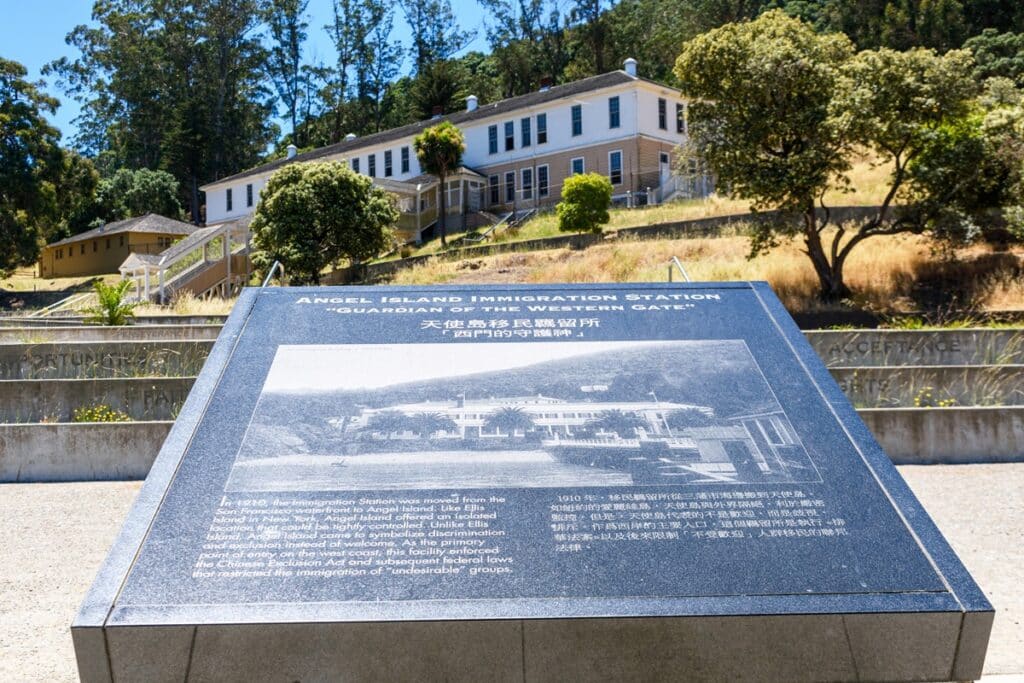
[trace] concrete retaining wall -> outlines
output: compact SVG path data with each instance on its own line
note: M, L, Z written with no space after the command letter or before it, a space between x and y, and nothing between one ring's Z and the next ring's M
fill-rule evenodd
M851 402L857 407L925 407L938 405L939 401L952 400L955 406L1007 406L1024 405L1024 365L998 365L994 366L925 366L832 368L830 372Z
M53 422L71 422L74 409L102 404L127 414L136 420L173 420L183 404L194 381L195 377L152 377L148 378L64 379L36 380L0 380L0 423Z
M25 315L0 315L0 327L53 327L85 325L85 316L53 316L32 318ZM221 325L226 319L226 315L172 315L138 316L132 319L131 325L158 325L162 324L173 325Z
M18 327L0 327L0 344L31 344L68 341L81 342L131 341L202 340L215 340L222 326L218 324L202 325L162 325L103 326Z
M1024 407L963 407L934 409L870 409L857 411L895 464L934 464L1024 461Z
M153 422L56 424L13 425L0 423L0 482L122 480L144 479L173 423L169 421Z
M112 377L189 376L197 375L214 342L209 340L197 341L170 341L150 342L132 341L110 342L65 342L24 345L20 344L0 344L0 380L19 379L92 378Z
M1024 364L1024 328L986 329L971 329L910 331L906 330L822 331L805 332L806 337L828 367L894 366L909 365L982 365Z
M171 426L172 422L134 422L122 423L0 425L0 482L29 481L78 481L144 478ZM858 411L895 464L914 464L1024 461L1024 408L998 408L892 409L870 409Z

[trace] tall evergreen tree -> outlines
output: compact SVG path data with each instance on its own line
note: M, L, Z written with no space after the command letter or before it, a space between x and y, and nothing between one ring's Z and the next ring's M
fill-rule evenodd
M298 132L298 123L302 100L307 91L304 80L310 72L302 64L303 44L308 37L305 15L308 7L308 0L269 0L265 10L265 20L269 31L271 42L266 68L267 73L274 85L283 114L291 124L292 141L301 146L304 142Z
M473 38L472 32L461 30L449 0L398 0L412 33L412 51L414 72L418 74L423 68L435 62L447 60L463 49Z
M271 93L262 85L266 56L258 32L261 16L257 0L108 0L94 3L94 27L78 26L66 38L81 53L76 60L64 58L49 65L47 71L57 74L65 91L83 105L76 144L89 154L105 156L107 165L116 167L165 169L173 173L182 187L182 195L194 221L200 220L198 185L255 164L277 132L271 122Z
M58 214L56 186L62 174L63 156L58 145L60 134L46 119L46 115L54 114L58 106L57 100L44 94L39 83L26 81L27 71L22 64L0 58L0 177L0 275L5 275L15 267L32 263L38 257L41 225L54 219Z

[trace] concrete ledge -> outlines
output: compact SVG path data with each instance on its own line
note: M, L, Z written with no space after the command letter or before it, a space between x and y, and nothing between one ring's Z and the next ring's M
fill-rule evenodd
M152 341L181 340L215 340L222 326L217 324L199 325L176 325L162 324L157 325L101 326L82 325L72 326L37 327L0 327L0 344L28 344L62 342Z
M148 377L142 378L58 379L28 380L0 380L0 423L71 422L74 409L101 404L126 413L135 420L173 420L183 404L194 381L195 377Z
M992 463L1024 461L1024 407L961 407L926 409L909 408L891 409L863 409L858 412L890 458L896 464L919 464Z
M927 400L926 393L930 395L932 401L924 406L937 405L938 401L952 400L954 406L1013 406L1024 405L1024 365L1010 365L914 366L841 368L830 368L831 374L854 406L864 408L877 408L918 407L914 399Z
M989 365L1024 364L1024 328L972 328L974 329L923 330L808 331L805 335L811 345L828 367L900 366L905 365Z
M0 315L0 328L7 327L57 327L85 325L85 316L77 315L37 317L29 317L23 313L14 315ZM221 325L226 319L227 315L170 315L137 316L132 319L130 326L161 325Z
M95 480L128 480L145 478L157 454L173 423L169 421L110 423L0 424L0 482L90 481Z
M0 379L43 379L121 377L179 376L198 374L214 342L210 340L186 340L179 341L60 342L33 344L0 344Z
M31 481L76 481L141 479L145 477L173 423L169 421L119 423L0 424L0 482ZM1024 407L904 409L866 409L857 411L895 464L973 463L991 463L1024 461Z

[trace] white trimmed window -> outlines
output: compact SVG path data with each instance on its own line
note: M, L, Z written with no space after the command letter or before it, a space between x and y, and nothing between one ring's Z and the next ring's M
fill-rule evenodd
M549 166L545 164L537 167L537 182L538 198L545 198L549 196Z
M620 149L615 151L609 152L609 179L612 185L618 185L622 184L622 153Z
M583 157L578 157L570 160L570 167L569 171L570 175L576 175L585 173L585 161Z

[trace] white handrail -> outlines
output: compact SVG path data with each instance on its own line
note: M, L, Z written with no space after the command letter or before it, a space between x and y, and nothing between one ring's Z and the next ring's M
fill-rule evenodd
M681 274L685 282L691 282L691 279L679 259L675 256L673 256L668 267L668 282L673 282L673 267L677 268Z
M267 287L275 272L275 271L280 270L282 278L284 275L284 268L283 264L279 260L275 260L271 266L261 286L263 288Z

